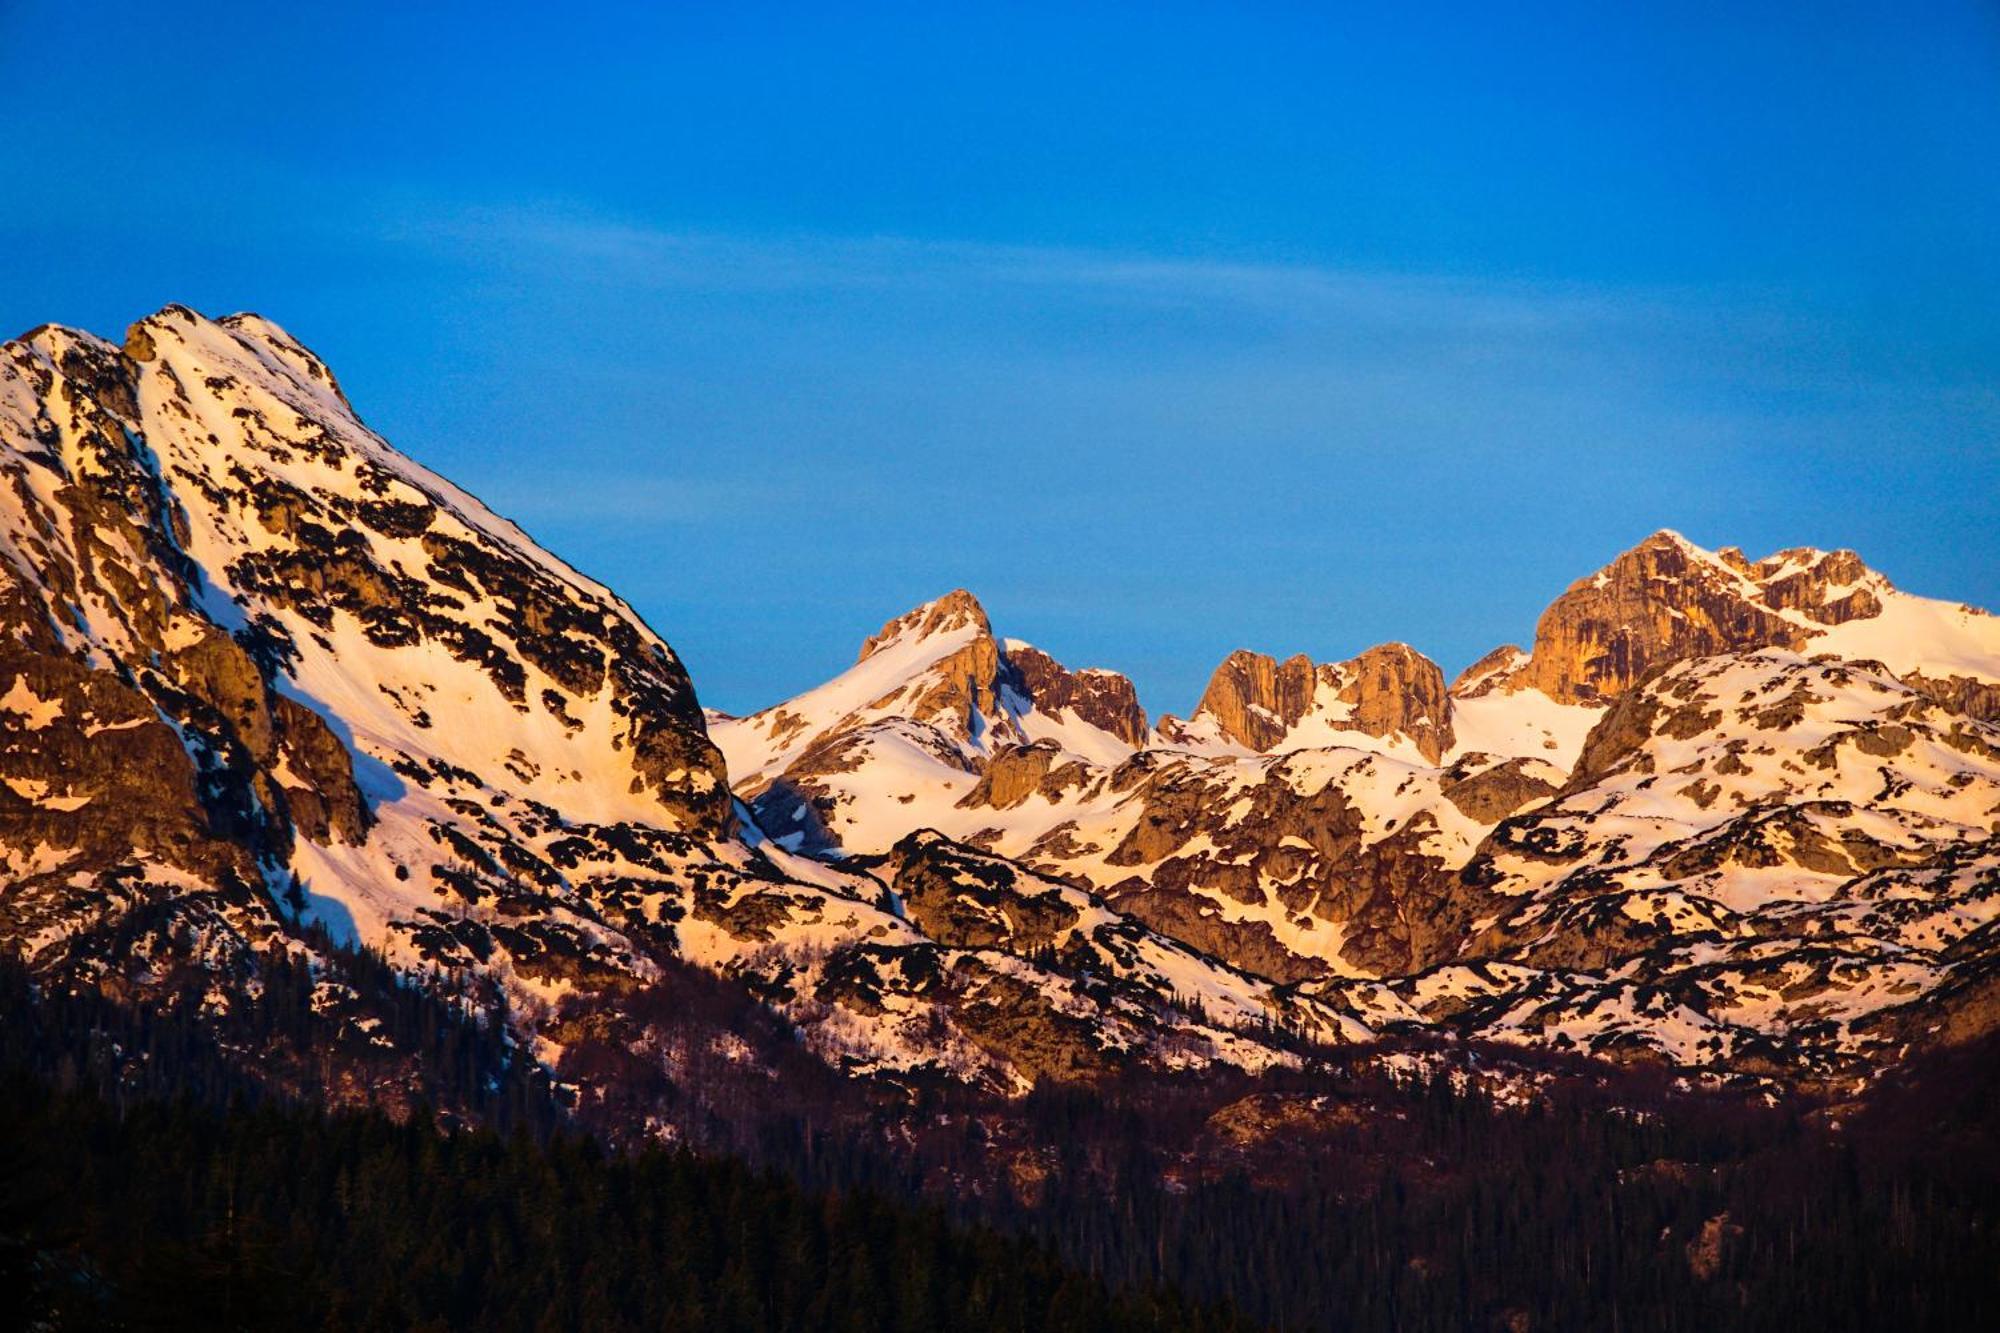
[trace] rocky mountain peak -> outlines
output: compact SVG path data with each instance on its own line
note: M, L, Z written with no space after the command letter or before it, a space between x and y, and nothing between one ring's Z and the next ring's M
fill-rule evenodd
M403 966L478 978L532 1050L559 1052L557 1073L595 1095L607 1050L696 1082L635 999L679 958L743 978L831 1068L1025 1090L1042 1075L1093 1078L1142 1061L1266 1068L1293 1057L1272 1032L1346 1041L1415 1026L1747 1071L1849 1071L1946 1023L1991 1027L2000 729L1975 720L2000 710L2000 621L1897 591L1849 551L1711 552L1663 531L1571 587L1543 618L1532 655L1500 649L1446 687L1435 663L1397 642L1334 663L1233 652L1211 678L1195 720L1152 746L1132 682L996 636L979 601L960 589L890 620L835 679L748 718L714 718L733 794L679 661L624 604L363 426L320 360L268 320L164 308L112 342L52 326L0 347L0 945L48 977L160 991L198 974L223 1003L272 945L313 954L320 924Z
M1479 698L1504 685L1525 664L1528 654L1516 644L1505 644L1492 650L1465 668L1451 683L1449 693L1455 699Z
M1423 756L1435 763L1453 746L1453 737L1446 683L1437 664L1404 643L1376 645L1342 665L1343 682L1339 698L1350 707L1353 726L1369 735L1384 738L1400 735L1409 737Z
M864 768L905 775L868 794L891 802L893 823L910 813L911 788L935 781L973 786L989 765L1039 742L1060 754L1115 765L1145 741L1148 722L1130 680L1101 668L1072 671L1046 653L1018 640L997 641L980 602L965 590L956 590L890 620L866 642L855 666L813 689L745 718L710 715L710 733L724 750L736 788L764 826L787 831L803 823L796 813L811 803L836 842L850 834L858 816L835 800L827 788ZM1008 761L1010 774L1033 762L1018 755Z
M910 668L867 704L868 713L897 716L940 726L951 739L974 742L992 721L1004 718L1005 710L997 692L1002 668L1000 648L983 607L968 591L956 589L891 620L865 642L857 659L857 669L892 658Z
M1392 643L1375 646L1344 662L1317 664L1301 653L1281 662L1263 654L1241 649L1230 654L1213 674L1190 722L1197 730L1205 721L1229 741L1258 752L1318 745L1353 744L1353 733L1384 740L1406 738L1422 756L1435 763L1453 743L1445 681L1437 665L1407 645Z
M996 725L1016 741L1001 691L1004 663L985 611L968 591L959 588L891 619L864 642L853 666L817 687L744 718L709 716L710 734L725 752L732 780L745 799L759 798L775 778L787 773L790 786L815 775L825 763L846 763L860 732L887 723L918 724L932 733L919 748L977 753L985 747ZM846 737L837 747L827 744L836 737Z
M1261 753L1279 743L1311 708L1318 680L1318 670L1308 656L1299 653L1281 662L1267 655L1239 648L1228 655L1214 671L1195 709L1193 719L1211 718L1227 738Z
M988 640L992 639L992 629L984 608L970 592L960 587L891 619L864 642L857 657L857 663L866 661L892 644L924 640L957 633Z
M1599 703L1616 697L1656 666L1690 658L1763 647L1802 650L1822 629L1878 615L1891 586L1850 551L1825 552L1799 547L1753 562L1734 547L1712 553L1665 529L1646 538L1598 572L1574 583L1539 618L1532 656L1507 681L1510 687L1529 684L1562 703Z
M270 855L281 854L286 813L315 827L329 810L337 827L358 827L342 743L382 765L408 754L432 755L466 772L515 772L527 791L594 815L620 812L721 836L732 819L719 756L705 740L691 685L671 651L607 591L576 574L457 488L406 458L360 423L322 362L277 325L252 314L212 320L174 304L131 325L121 345L51 326L0 351L0 581L13 584L8 618L51 627L50 651L119 663L151 694L148 672L221 713L209 724L181 702L162 707L199 741L198 767L239 742L244 752L226 764L274 832ZM269 747L283 734L317 753L326 783L274 798L305 761ZM453 695L482 716L478 727L438 727L439 695ZM341 741L319 735L337 714Z
M1144 745L1149 722L1132 681L1120 673L1096 667L1072 671L1041 650L1023 642L1009 641L1003 654L1019 691L1035 709L1051 716L1068 710L1083 721L1136 748Z

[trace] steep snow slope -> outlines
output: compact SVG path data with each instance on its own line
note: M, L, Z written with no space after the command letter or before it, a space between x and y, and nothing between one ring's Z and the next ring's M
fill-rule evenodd
M1528 655L1510 644L1494 651L1464 671L1449 689L1449 710L1455 742L1453 756L1477 754L1537 756L1567 771L1575 762L1591 729L1601 720L1602 708L1595 704L1559 702L1535 687L1519 683Z

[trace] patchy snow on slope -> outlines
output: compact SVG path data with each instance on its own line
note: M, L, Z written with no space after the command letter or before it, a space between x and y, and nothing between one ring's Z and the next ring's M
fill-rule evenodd
M1446 760L1477 753L1542 758L1565 769L1573 766L1592 727L1603 717L1603 709L1582 705L1563 705L1531 686L1510 692L1495 689L1475 697L1453 698L1451 717L1455 743Z
M982 630L970 623L926 635L913 631L898 635L828 682L776 706L744 718L710 717L710 737L723 751L731 781L739 791L754 790L759 783L778 775L814 742L837 729L894 714L894 701L907 691L912 681L971 645Z

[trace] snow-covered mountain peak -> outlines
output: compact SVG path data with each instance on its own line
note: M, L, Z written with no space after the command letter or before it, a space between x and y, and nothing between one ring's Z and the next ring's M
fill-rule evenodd
M931 787L947 805L975 783L978 770L994 755L1039 741L1105 766L1121 762L1146 735L1146 720L1130 681L1109 670L1074 672L1021 640L998 641L984 610L970 592L956 590L892 619L866 641L855 665L820 686L745 718L709 715L710 734L723 750L736 791L757 806L760 821L780 839L807 828L842 845L867 849L885 847L910 829L912 789ZM822 789L829 778L867 768L880 778L836 801ZM808 792L824 807L809 817L802 804ZM894 825L892 833L873 827L884 820Z
M170 304L128 326L120 352L143 376L148 370L177 377L187 372L190 360L202 363L211 376L229 376L250 392L306 417L335 419L366 432L329 368L298 340L275 323L254 313L243 312L212 319L179 304ZM212 391L239 386L202 385ZM228 439L218 432L218 444Z
M1795 547L1753 561L1735 546L1711 551L1670 530L1661 530L1571 586L1539 617L1533 650L1526 657L1488 656L1453 687L1459 701L1533 688L1561 705L1602 706L1663 665L1692 658L1768 647L1878 659L1904 677L1922 673L1975 709L1993 707L1996 700L1983 701L1978 683L2000 680L2000 622L1970 608L1903 593L1853 551Z
M892 619L864 642L856 659L858 664L886 650L916 642L947 640L953 650L964 643L979 639L992 640L992 629L984 608L970 592L960 587Z
M1010 712L1000 694L1001 653L983 609L969 593L960 589L893 618L865 642L854 665L825 683L774 706L739 719L710 714L710 734L722 749L738 792L753 799L768 783L824 741L882 721L902 720L936 729L943 744L971 753L986 747L993 727L1011 728Z
M1234 1022L1261 1026L1272 991L1038 883L1012 896L1043 921L1066 913L1080 928L1048 941L1074 953L1092 988L1024 957L943 948L900 915L881 882L798 857L744 829L685 671L629 607L363 426L322 362L269 320L166 308L129 328L122 344L51 326L0 348L0 945L48 977L182 994L189 975L208 981L203 1003L221 1013L277 951L313 955L332 972L340 957L304 926L376 948L396 966L459 976L545 1060L608 1042L683 1073L632 999L683 960L733 972L767 968L758 993L795 999L803 1039L841 1069L926 1067L1008 1088L1030 1082L1041 1033L1068 1022L1073 1056L1102 1068L1168 1051L1159 1037L1190 974L1244 1003ZM848 672L796 704L822 726L761 715L752 738L782 754L802 743L832 763L848 741L877 744L969 781L976 756L1027 742L1047 721L970 596L960 591L892 622ZM1198 1059L1277 1059L1259 1040L1216 1027ZM1125 997L1088 1026L1075 1021L1111 975ZM967 1035L1002 1009L1012 1034Z
M105 872L178 821L211 830L190 844L163 843L156 870L245 885L297 880L311 916L399 951L414 937L413 900L431 911L431 884L502 864L475 842L505 821L469 815L429 787L459 787L455 801L560 811L562 820L638 823L681 838L727 842L734 817L719 755L706 740L691 683L669 648L624 605L462 491L398 452L360 422L322 362L272 322L247 314L214 321L172 305L131 325L122 345L51 325L0 347L0 615L11 698L36 698L42 734L3 760L20 766L18 783L44 798L36 816L50 886ZM101 773L76 758L87 751L106 760ZM562 876L542 865L544 888Z

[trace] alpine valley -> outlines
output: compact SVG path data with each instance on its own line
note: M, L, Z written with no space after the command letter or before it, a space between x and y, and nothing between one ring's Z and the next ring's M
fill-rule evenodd
M1170 1201L1226 1179L1256 1190L1341 1161L1329 1198L1378 1198L1383 1160L1438 1161L1423 1098L1459 1096L1509 1125L1553 1105L1653 1126L1779 1113L1802 1134L1995 1046L2000 998L2000 618L1897 588L1850 550L1743 554L1656 532L1554 597L1526 647L1500 646L1455 678L1400 642L1332 661L1232 652L1187 717L1151 713L1115 670L1071 667L994 627L972 593L954 590L865 634L851 669L743 718L704 709L674 650L623 601L364 426L327 365L267 319L167 307L113 340L46 325L0 347L0 937L28 1006L89 1006L72 1060L105 1088L158 1086L161 1030L202 1047L219 1086L325 1107L732 1153L822 1186L867 1182L1037 1236L1116 1286L1184 1277L1193 1295L1296 1327L1327 1289L1240 1271L1212 1274L1176 1251L1177 1222L1093 1213L1072 1192L1139 1188L1103 1143L1144 1140L1146 1180ZM1744 1281L1757 1214L1657 1138L1626 1164L1680 1201L1633 1226L1679 1273ZM1415 1258L1356 1250L1354 1325L1391 1327L1564 1326L1560 1299L1484 1274L1417 1301Z

